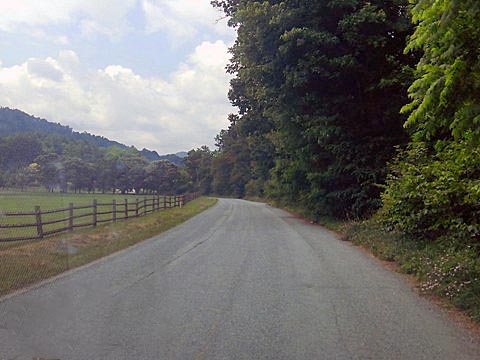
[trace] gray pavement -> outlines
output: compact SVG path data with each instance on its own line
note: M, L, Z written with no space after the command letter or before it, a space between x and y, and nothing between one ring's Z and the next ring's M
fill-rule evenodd
M0 301L0 359L283 359L480 359L480 346L468 332L449 319L445 312L415 294L411 285L350 244L341 241L323 228L305 223L280 210L259 203L222 199L216 206L168 232L92 265L70 273L42 286Z

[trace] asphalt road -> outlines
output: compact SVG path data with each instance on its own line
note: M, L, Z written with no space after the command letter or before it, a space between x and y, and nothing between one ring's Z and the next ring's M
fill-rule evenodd
M480 359L480 347L468 332L449 319L445 312L416 295L409 284L399 275L383 268L380 264L358 249L339 240L328 231L293 218L287 213L263 204L225 199L213 208L162 235L87 267L71 272L53 282L0 301L0 359L247 359Z

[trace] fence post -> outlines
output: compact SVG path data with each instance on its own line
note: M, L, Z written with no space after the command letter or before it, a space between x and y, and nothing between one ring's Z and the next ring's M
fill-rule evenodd
M166 209L166 197L164 194L163 199L163 209Z
M128 219L129 216L128 211L128 199L124 199L125 211L125 219Z
M43 226L42 222L40 206L35 206L35 210L36 222L37 232L38 238L42 239L43 237Z
M112 204L112 221L115 222L116 222L116 201L117 200L113 199Z
M97 201L95 198L93 201L93 227L96 227L97 225Z
M70 232L73 231L73 221L74 205L75 204L71 203L69 205L69 220L68 229Z
M147 213L147 198L144 198L144 205L143 214L146 215Z
M183 194L180 198L180 206L182 209L184 205L184 201L185 197Z
M139 199L137 198L135 203L136 205L135 211L136 215L137 218L139 215Z

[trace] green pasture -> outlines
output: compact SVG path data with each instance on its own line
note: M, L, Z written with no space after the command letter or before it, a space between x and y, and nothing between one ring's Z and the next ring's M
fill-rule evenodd
M44 211L68 208L71 202L76 206L83 206L92 205L95 198L98 204L97 209L98 213L112 211L113 207L111 204L116 199L118 213L116 218L121 219L125 213L125 199L128 201L129 217L135 216L136 198L142 206L144 199L151 199L156 196L152 195L93 194L78 194L46 193L32 192L30 193L18 193L0 194L0 224L32 224L36 222L35 215L21 216L5 216L4 214L10 212L33 212L36 206L40 206L41 211ZM38 233L35 227L27 228L0 229L0 240L8 238L34 236ZM42 222L59 219L67 218L69 214L68 210L60 213L42 215ZM68 226L68 221L45 225L43 231L45 232ZM92 222L93 216L86 216L79 219L75 219L74 224L83 224ZM91 213L93 209L80 209L74 211L74 216ZM112 218L112 214L100 214L96 217L98 221L106 220ZM163 196L160 199L160 207L163 207Z

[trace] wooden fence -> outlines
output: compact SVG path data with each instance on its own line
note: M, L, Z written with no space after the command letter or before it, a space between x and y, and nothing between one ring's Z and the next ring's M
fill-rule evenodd
M49 210L41 210L40 206L35 206L34 211L26 212L4 212L0 215L7 219L12 218L17 220L17 223L3 224L0 223L0 242L6 242L41 239L48 236L64 232L70 232L77 228L90 227L95 227L99 224L139 217L154 212L170 208L179 207L198 197L198 193L190 193L179 196L156 196L152 198L136 199L132 202L125 198L123 202L118 202L114 200L110 203L99 203L95 198L90 205L75 206L72 202L66 207L61 209ZM30 232L30 234L21 236L7 237L2 236L7 230L19 232ZM22 221L18 221L18 219L27 219L26 222ZM78 219L87 219L82 222Z

